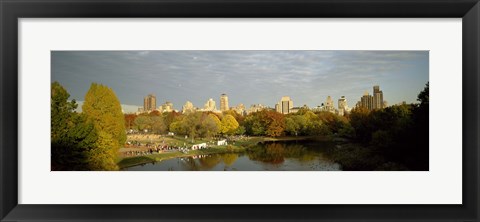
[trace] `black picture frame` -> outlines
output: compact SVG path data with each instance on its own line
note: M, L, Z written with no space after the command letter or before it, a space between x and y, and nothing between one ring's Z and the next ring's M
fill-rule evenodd
M479 141L479 102L479 74L480 6L477 0L369 0L365 1L355 0L185 0L121 0L117 1L101 0L0 0L1 59L0 92L0 221L156 221L265 221L370 221L374 220L387 221L479 221L479 216ZM463 70L462 78L463 168L463 205L457 205L28 205L18 204L18 72L18 18L73 18L75 17L98 18L164 17L211 17L216 18L239 17L277 18L309 17L412 18L436 18L451 17L462 18Z

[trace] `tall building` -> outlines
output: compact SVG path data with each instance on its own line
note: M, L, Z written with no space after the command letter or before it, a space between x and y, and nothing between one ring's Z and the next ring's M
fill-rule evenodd
M341 96L341 97L338 101L338 107L339 111L341 109L345 110L348 109L347 98L346 100L345 96Z
M278 104L275 104L275 108L276 112L282 113L281 112L281 108L280 103L276 103Z
M147 112L152 111L156 109L156 96L152 94L147 95L149 96L144 97L144 111Z
M185 101L187 102L183 105L182 109L182 113L190 112L194 112L195 110L194 106L193 105L190 101Z
M341 97L338 101L338 111L339 115L343 115L342 116L349 111L349 110L347 102L347 98L346 100L345 96L341 96Z
M383 93L378 85L374 86L373 87L373 109L380 109L384 108Z
M293 107L293 102L290 98L289 96L283 96L281 99L281 101L275 105L275 108L277 112L284 114L288 114Z
M159 111L162 112L170 112L174 111L173 103L168 101L165 102L165 103L160 106L159 107Z
M216 109L216 105L215 101L211 98L205 103L204 108L204 110L207 111L215 111Z
M226 94L221 94L220 101L220 109L222 112L225 111L229 110L228 97Z
M366 91L362 97L361 96L360 106L365 108L369 110L373 110L374 103L373 96L371 95Z
M331 112L335 112L334 103L332 98L330 97L332 96L327 96L326 102L325 105L325 111Z

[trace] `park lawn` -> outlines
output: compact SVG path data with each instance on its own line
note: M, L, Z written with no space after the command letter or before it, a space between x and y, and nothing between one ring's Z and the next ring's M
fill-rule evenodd
M197 138L195 138L193 142L192 142L191 138L189 138L185 139L185 137L179 136L162 136L164 137L156 136L151 136L156 138L146 138L140 139L133 136L128 136L127 134L127 141L137 141L143 143L162 143L164 142L168 144L173 145L183 146L184 142L187 145L192 145L202 143L209 142L209 140Z

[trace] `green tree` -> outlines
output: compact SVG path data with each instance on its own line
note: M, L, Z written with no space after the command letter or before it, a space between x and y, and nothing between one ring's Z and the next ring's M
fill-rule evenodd
M74 111L77 107L75 100L69 102L68 99L70 96L68 92L57 82L51 83L51 143L59 143L63 139L70 128L74 125L72 119L74 115Z
M429 102L429 82L427 82L423 91L420 92L417 98L417 101L419 101L421 106L428 106Z
M97 133L92 123L87 121L85 115L76 113L74 111L77 106L74 100L68 102L69 94L57 81L51 84L51 170L90 170L89 164L88 151L94 148L97 140Z
M212 138L210 137L214 136L221 131L221 122L216 115L212 114L207 114L209 115L205 115L202 121L201 126L201 131L203 136L207 138Z
M291 135L299 135L300 131L300 125L295 121L294 117L297 117L295 116L289 116L285 118L285 132L286 132Z
M261 135L265 135L265 129L264 124L260 121L263 121L261 119L260 112L255 112L257 113L252 113L248 115L245 119L244 125L246 129L247 134L252 135L258 136Z
M134 125L136 128L137 129L141 131L147 130L151 130L152 128L153 122L152 117L151 117L147 115L141 115L134 119Z
M152 126L152 130L154 133L161 134L165 134L167 130L167 127L164 122L163 117L159 116L153 116L152 118L151 116Z
M106 163L104 165L100 164L95 164L95 166L104 167L105 170L111 170L115 167L109 167L111 162L115 161L119 148L126 142L126 135L124 119L120 103L113 90L101 84L92 83L91 87L85 96L85 101L82 107L83 112L88 120L93 123L94 127L99 133L96 150L92 150L89 154L97 156L91 156L95 161L97 163L102 162Z

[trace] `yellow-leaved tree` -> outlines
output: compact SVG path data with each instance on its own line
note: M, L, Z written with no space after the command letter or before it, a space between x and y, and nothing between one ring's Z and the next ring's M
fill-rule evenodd
M95 148L90 150L88 155L90 166L92 170L116 170L119 168L115 163L119 148L126 142L126 135L124 119L120 103L113 90L106 86L100 84L92 83L90 88L85 97L85 101L82 107L82 111L85 115L88 121L92 122L99 135Z
M230 135L234 134L237 129L239 126L239 124L233 116L229 114L225 115L224 115L221 121L222 131L221 131L223 134Z

